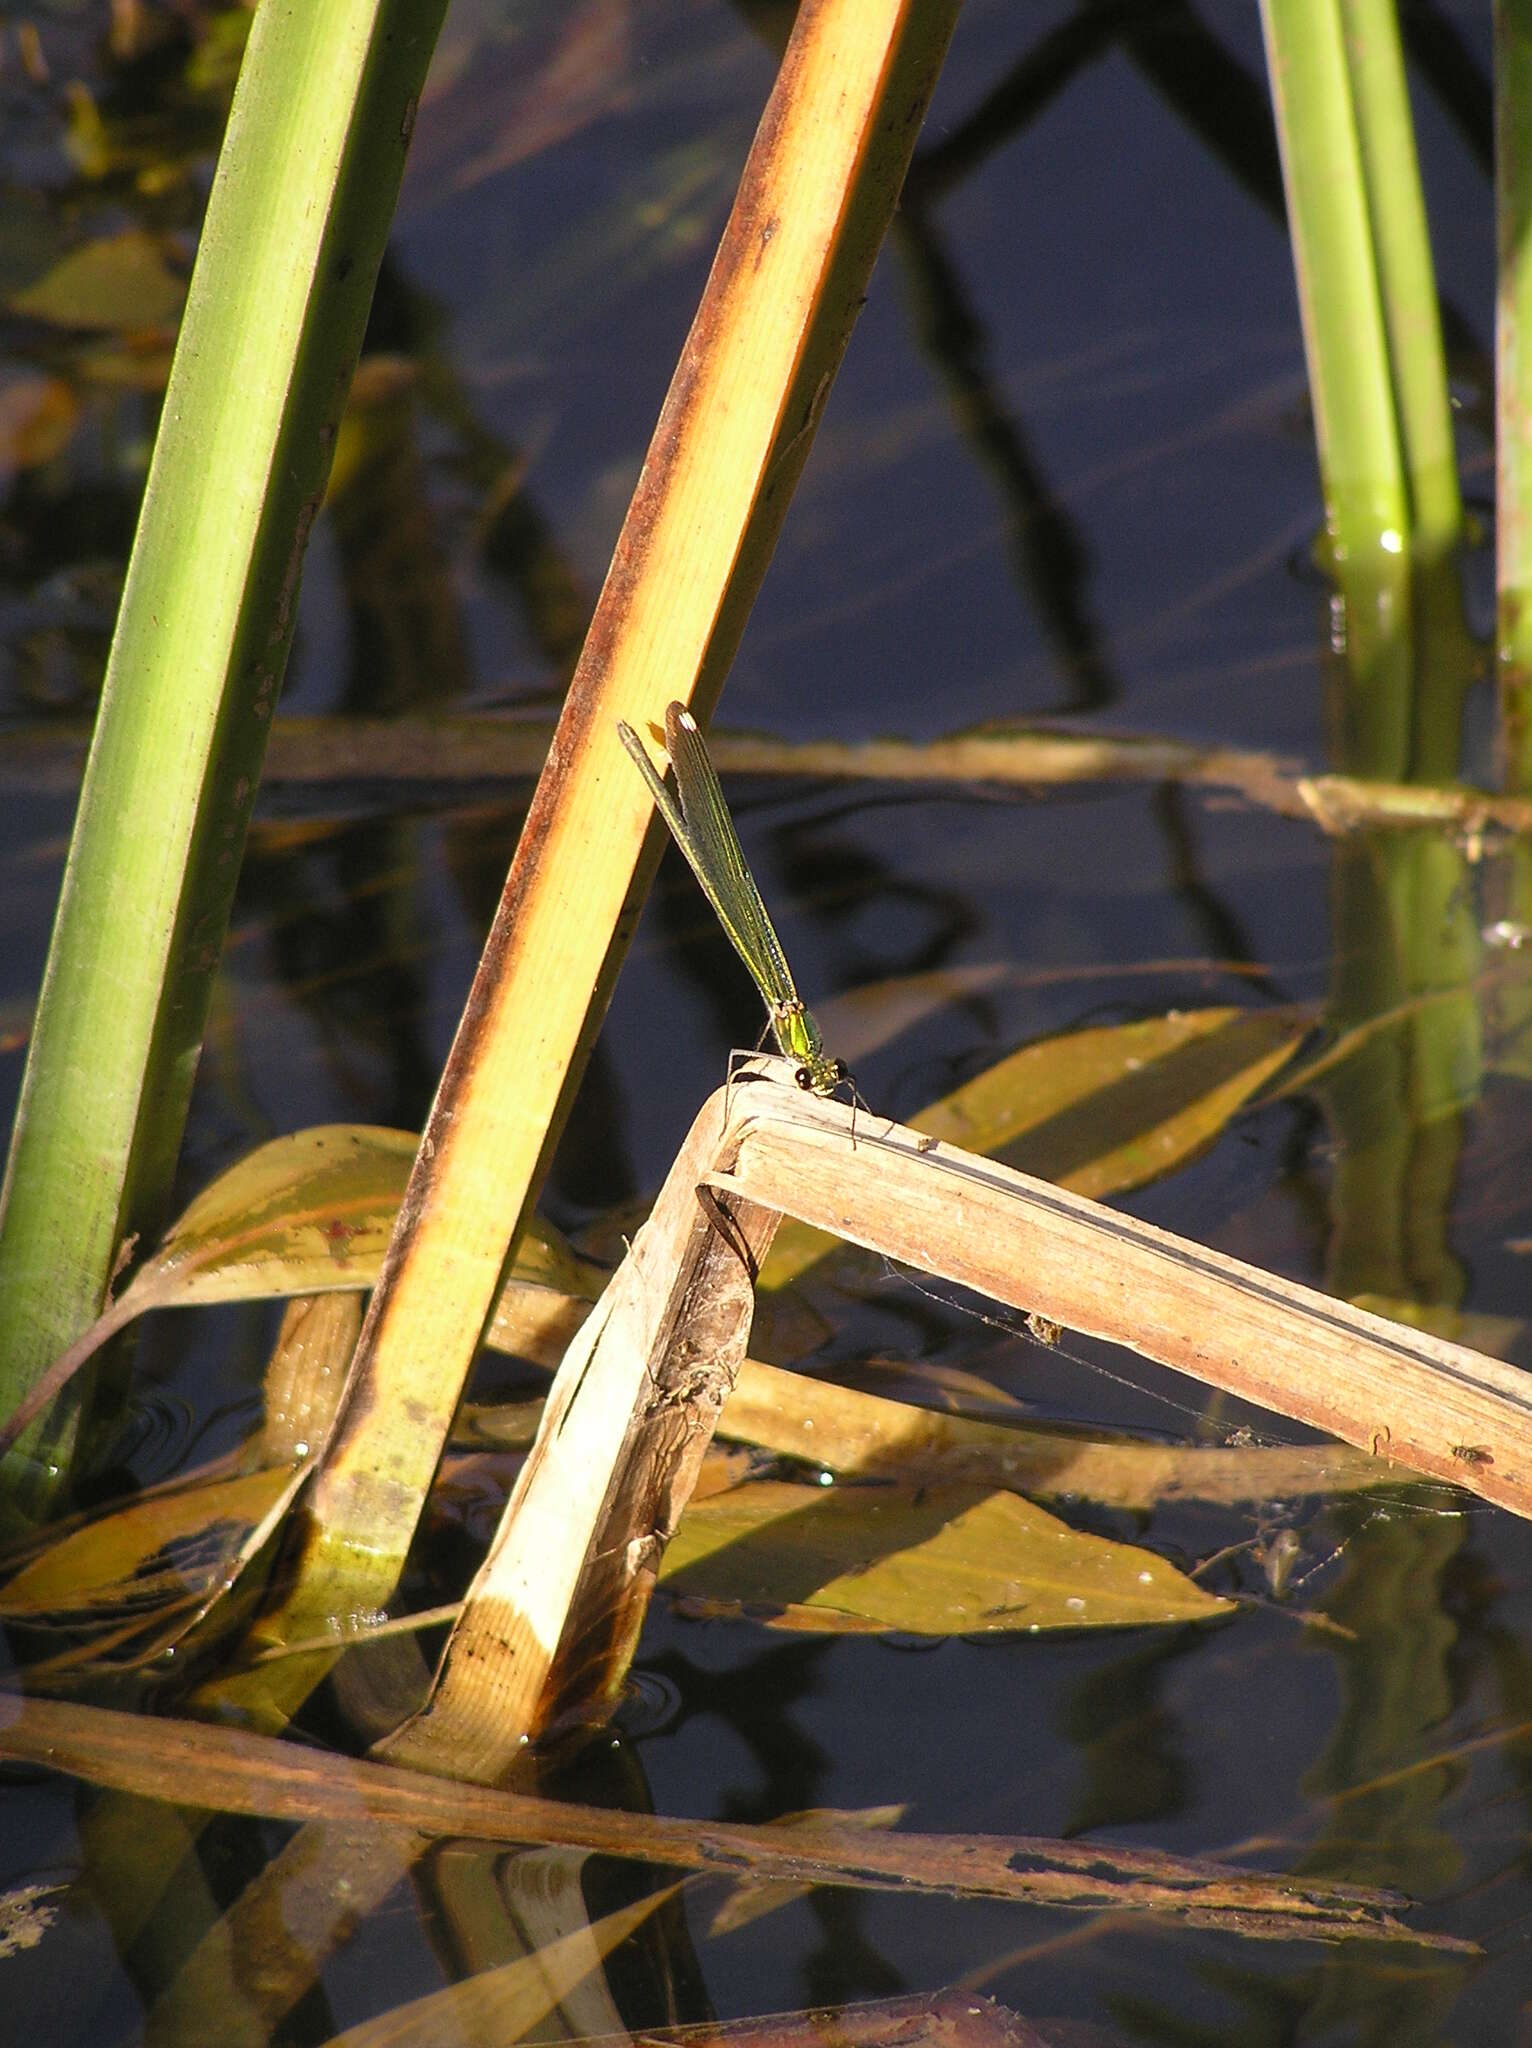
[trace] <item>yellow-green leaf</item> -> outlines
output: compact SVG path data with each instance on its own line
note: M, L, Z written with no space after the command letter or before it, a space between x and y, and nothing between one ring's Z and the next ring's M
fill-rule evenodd
M1255 1011L1224 1008L1182 1013L1075 1033L1019 1050L936 1105L919 1126L930 1134L987 1154L1002 1152L1019 1168L1095 1199L1139 1185L1177 1166L1213 1140L1234 1113L1285 1063L1311 1026L1308 1014L1293 1007Z
M163 1488L71 1530L39 1553L0 1589L0 1616L25 1629L50 1632L73 1646L53 1661L79 1675L91 1669L141 1664L184 1636L227 1591L277 1527L308 1468L299 1464Z
M335 1125L315 1127L272 1141L235 1165L195 1199L116 1301L37 1379L26 1399L0 1423L0 1448L13 1441L107 1339L148 1309L261 1298L284 1298L370 1288L377 1278L419 1141L412 1134L380 1127ZM503 1348L541 1357L550 1342L562 1348L607 1277L603 1271L578 1258L553 1227L535 1216L524 1235L495 1309L494 1340Z
M168 267L159 240L139 229L89 242L67 254L35 283L9 296L11 310L68 329L139 331L169 325L178 320L185 292L184 280Z
M318 1292L371 1285L382 1258L419 1140L411 1134L379 1127L333 1125L310 1128L270 1142L237 1163L195 1198L136 1277L129 1293L142 1307Z
M138 1312L155 1307L369 1288L375 1281L419 1142L415 1134L383 1127L339 1124L313 1127L273 1140L237 1163L194 1199L138 1274L118 1305ZM517 1279L589 1299L604 1278L575 1256L553 1227L536 1218L517 1253Z
M1207 1618L1230 1608L1150 1552L1079 1532L1017 1495L972 1487L827 1489L761 1480L692 1505L667 1549L660 1577L672 1595L730 1609L757 1609L772 1625L841 1632L891 1631L939 1634L1141 1625Z

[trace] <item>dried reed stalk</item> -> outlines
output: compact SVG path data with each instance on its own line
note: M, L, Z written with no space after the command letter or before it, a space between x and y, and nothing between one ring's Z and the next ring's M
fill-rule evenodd
M1505 1364L1349 1306L993 1162L859 1112L853 1141L851 1110L788 1085L789 1063L764 1057L748 1063L699 1116L649 1222L565 1358L497 1541L466 1602L428 1708L380 1747L391 1759L492 1783L509 1771L527 1742L563 1717L600 1718L622 1683L667 1536L673 1531L745 1352L755 1270L780 1216L788 1213L910 1266L1132 1350L1414 1470L1457 1483L1520 1513L1532 1512L1532 1400L1523 1375Z

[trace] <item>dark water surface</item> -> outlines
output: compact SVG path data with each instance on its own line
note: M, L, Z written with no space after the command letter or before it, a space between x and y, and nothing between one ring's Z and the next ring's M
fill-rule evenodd
M1093 734L1163 734L1325 764L1330 598L1309 557L1322 512L1254 6L972 5L963 17L923 144L923 183L888 244L719 714L720 725L847 740L1059 715ZM1078 2018L1140 2043L1508 2042L1531 2039L1532 1543L1524 1524L1438 1488L1381 1501L1094 1518L1186 1565L1291 1530L1298 1559L1278 1605L1249 1546L1210 1583L1259 1596L1222 1627L941 1642L803 1639L655 1608L620 1750L660 1813L736 1818L904 1802L908 1827L1074 1834L1403 1889L1421 1902L1411 1922L1481 1942L1483 1961L1245 1941L1153 1923L905 1897L813 1893L715 1938L696 1902L613 1972L617 2004L580 2006L575 2032L969 1984L1031 2015ZM711 0L589 0L569 8L458 0L421 118L335 494L312 543L285 708L320 713L557 705L773 73L777 12ZM734 782L741 830L803 987L877 1110L904 1117L1019 1044L1070 1028L1216 1003L1325 1001L1336 857L1317 831L1250 806L1145 782L1046 791ZM274 790L259 814L185 1152L188 1192L266 1136L327 1120L419 1125L516 835L525 788ZM11 727L89 717L156 406L154 377L107 379L118 334L81 339L18 318L8 327L0 543L0 708ZM77 244L139 224L192 243L223 100L211 54L197 73L176 37L131 66L107 61L91 14L62 0L32 9L50 77L0 71L9 205L0 268L12 294ZM546 1198L569 1229L654 1189L731 1046L756 1036L756 999L673 856L645 916ZM843 1291L818 1366L851 1372L870 1356L983 1373L1031 1412L1180 1436L1296 1433L1136 1362L1044 1349L886 1276L865 1297ZM1454 357L1467 491L1486 498L1493 239L1484 118L1488 25L1477 7L1409 9L1427 184ZM1128 1198L1137 1213L1303 1280L1337 1285L1335 1189L1348 1134L1308 1095L1249 1112L1191 1167ZM1528 1081L1490 1042L1479 1092L1451 1106L1458 1146L1437 1244L1464 1312L1525 1363ZM253 1425L267 1317L162 1318L139 1351L143 1397L125 1459L152 1480L232 1444ZM18 2039L97 2043L145 2038L153 1944L120 1958L87 1883L41 1942L3 1964ZM280 2038L316 2042L468 1968L440 1860L359 1924ZM9 1103L72 811L65 790L7 781L0 1002ZM92 1801L66 1780L7 1781L0 1889L79 1873ZM995 964L1013 970L980 995L934 996L911 1028L863 1048L846 995L883 979ZM201 1848L209 1892L227 1904L288 1833L221 1823ZM63 149L63 89L84 79L124 155L88 176ZM52 379L73 421L43 460L23 435ZM586 1890L605 1907L632 1878L595 1872ZM1464 567L1471 611L1489 579L1479 558ZM247 2038L213 2013L205 2039Z

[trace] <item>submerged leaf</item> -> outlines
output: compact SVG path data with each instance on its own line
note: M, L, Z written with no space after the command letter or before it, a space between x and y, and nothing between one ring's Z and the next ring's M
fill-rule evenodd
M41 1620L67 1612L71 1619L150 1606L171 1592L179 1594L202 1585L239 1551L245 1535L268 1520L272 1506L292 1489L292 1466L159 1491L90 1521L48 1546L0 1589L0 1614L11 1620Z
M80 403L71 385L59 377L34 376L15 379L0 391L0 473L8 487L15 471L36 468L53 460L67 444L80 416Z
M1458 1308L1448 1304L1429 1304L1394 1296L1365 1292L1351 1296L1352 1304L1414 1329L1418 1329L1497 1358L1510 1359L1526 1328L1524 1319Z
M325 2048L434 2048L446 2041L518 2041L539 2024L682 1887L672 1883L593 1921L583 1921L527 1954L469 1976L349 2028L326 2041Z
M1202 1619L1230 1610L1230 1602L1211 1596L1154 1553L1077 1531L1015 1494L976 1488L823 1488L762 1480L691 1506L668 1547L660 1577L673 1595L754 1610L777 1626L841 1632L962 1633L1140 1625Z
M785 1880L763 1881L744 1879L732 1888L715 1911L706 1931L712 1939L732 1932L811 1893L812 1883ZM899 1825L908 1810L903 1802L858 1809L810 1809L777 1817L770 1825L783 1828L831 1826L846 1829L893 1829Z
M160 1489L72 1530L41 1551L0 1589L0 1617L14 1625L68 1638L77 1646L56 1660L78 1673L95 1665L116 1668L141 1663L181 1639L228 1589L275 1529L308 1469L300 1464Z

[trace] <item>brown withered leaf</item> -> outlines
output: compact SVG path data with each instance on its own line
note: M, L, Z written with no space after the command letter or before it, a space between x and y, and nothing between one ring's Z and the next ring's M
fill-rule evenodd
M301 1821L324 1817L465 1839L560 1843L683 1869L867 1888L1000 1898L1070 1907L1148 1910L1255 1939L1378 1940L1455 1954L1479 1954L1473 1943L1406 1928L1396 1916L1406 1899L1380 1889L1296 1878L1102 1843L1007 1835L932 1835L808 1824L790 1829L629 1813L436 1779L419 1772L351 1759L227 1727L121 1713L65 1701L11 1697L0 1723L0 1755L173 1804Z

